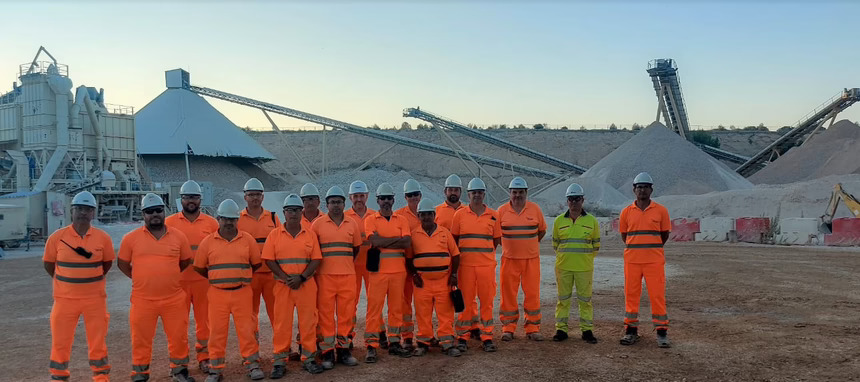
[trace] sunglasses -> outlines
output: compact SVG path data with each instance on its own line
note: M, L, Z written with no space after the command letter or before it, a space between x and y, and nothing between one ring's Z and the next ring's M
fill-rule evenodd
M157 208L152 208L143 210L143 213L146 214L159 214L164 212L164 208L160 207L155 207Z
M392 200L395 198L392 196L378 196L377 198L380 200Z
M201 198L200 195L183 195L180 197L184 200L198 200Z
M573 197L568 197L568 200L574 202L582 201L584 198L581 196L571 196Z
M419 192L412 192L410 193L405 193L405 196L408 198L419 196L422 194Z

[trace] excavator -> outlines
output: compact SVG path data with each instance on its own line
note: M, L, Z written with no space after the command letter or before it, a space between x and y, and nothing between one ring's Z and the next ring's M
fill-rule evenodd
M837 183L834 187L830 200L824 215L820 216L820 231L827 233L832 233L832 222L840 201L840 199L854 216L860 218L860 202L853 195L846 192L842 187L841 183Z

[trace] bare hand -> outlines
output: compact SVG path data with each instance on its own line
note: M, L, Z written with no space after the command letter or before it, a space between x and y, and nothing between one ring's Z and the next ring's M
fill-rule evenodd
M417 273L413 275L413 282L416 288L423 288L423 280L420 275L420 274Z
M452 287L457 286L458 282L457 275L456 273L453 273L449 275L448 285Z
M301 277L299 276L301 275L287 275L286 283L291 289L295 290L299 289L303 282Z

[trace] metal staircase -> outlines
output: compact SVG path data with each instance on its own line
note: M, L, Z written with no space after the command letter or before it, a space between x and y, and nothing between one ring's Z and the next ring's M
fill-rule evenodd
M463 134L509 150L516 153L554 166L576 174L583 174L587 169L529 148L494 136L476 129L471 128L453 121L425 111L415 108L407 108L403 110L403 116L417 118L443 128L456 131Z

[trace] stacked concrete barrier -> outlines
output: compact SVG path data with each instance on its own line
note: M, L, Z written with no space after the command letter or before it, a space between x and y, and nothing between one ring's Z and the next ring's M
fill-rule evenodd
M694 234L695 241L707 241L716 242L727 241L729 238L729 233L734 231L734 219L727 217L707 217L699 219L700 232Z
M735 229L737 233L737 240L741 242L756 243L765 243L770 234L771 226L770 218L764 217L745 217L735 219Z
M774 236L774 243L784 245L817 245L821 244L821 235L819 232L819 218L787 218L779 220L779 233Z
M860 218L837 218L832 220L832 233L824 236L824 244L830 246L855 246L860 245Z
M672 227L669 240L676 241L695 241L695 234L700 232L700 224L699 219L693 218L677 218L672 220Z

